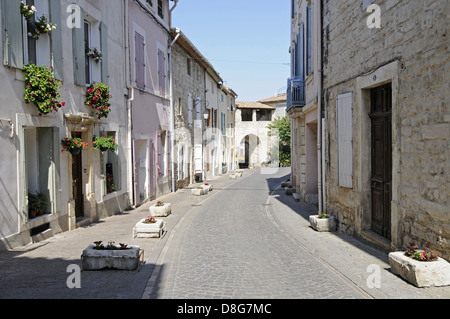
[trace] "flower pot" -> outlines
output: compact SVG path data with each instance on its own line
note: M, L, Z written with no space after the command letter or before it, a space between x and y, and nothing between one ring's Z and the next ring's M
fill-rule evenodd
M170 203L166 203L162 206L158 206L154 205L149 208L151 216L154 217L166 217L171 214L171 205Z
M164 221L162 220L158 220L157 219L155 223L144 223L145 219L142 219L137 223L133 229L133 238L161 238L164 233L166 229L166 226Z
M81 153L81 149L77 148L72 148L74 149L70 149L69 152L74 156L79 155Z
M32 219L36 218L37 214L35 210L34 209L30 209L29 212L29 218Z
M139 246L132 246L128 249L120 250L98 250L94 249L96 245L89 245L83 252L81 257L82 263L82 270L96 270L107 269L130 270L136 270L139 266L139 259L141 255L141 250Z
M412 284L418 287L429 287L450 286L450 263L440 257L434 261L419 261L405 255L405 252L393 252L389 254L389 260L392 272L397 275L398 275Z
M335 216L329 216L325 218L320 218L319 215L313 215L309 217L310 224L312 228L319 232L328 232L335 231L336 229L336 221L334 217Z
M107 151L109 149L106 147L100 147L100 150L103 152Z
M191 190L192 195L196 196L200 196L204 195L208 193L208 190L203 188L196 188Z

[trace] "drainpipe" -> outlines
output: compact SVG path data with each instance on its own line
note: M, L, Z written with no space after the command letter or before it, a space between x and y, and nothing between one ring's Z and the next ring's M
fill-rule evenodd
M317 148L318 154L318 204L319 212L324 212L324 207L323 198L324 190L323 192L324 183L322 179L324 177L323 170L323 164L322 159L324 158L322 140L324 136L322 117L322 17L322 12L321 14L322 6L322 1L316 1L318 7L316 11L318 13L317 22L317 38L318 58L318 74L319 82L317 96L318 94L318 150Z
M180 36L181 34L180 29L176 28L175 30L176 34L175 38L170 44L168 49L169 59L169 77L170 85L169 83L170 89L170 132L171 132L170 136L171 140L171 166L172 192L174 193L176 192L175 181L175 162L174 164L175 156L175 125L174 105L173 92L173 79L172 56L172 48ZM172 11L176 5L177 1L171 10Z
M134 89L130 84L129 49L129 34L128 25L129 21L128 14L129 9L128 4L128 0L124 0L124 30L125 52L125 62L124 64L125 68L126 86L128 92L128 96L126 105L127 111L127 144L128 163L127 167L128 175L128 187L129 199L131 207L134 208L136 204L134 197L134 181L132 145L132 134L131 130L132 124L131 108L134 97Z

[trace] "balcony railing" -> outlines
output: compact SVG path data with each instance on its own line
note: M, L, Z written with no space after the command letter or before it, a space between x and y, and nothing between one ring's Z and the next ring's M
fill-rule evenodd
M303 108L305 105L305 82L303 79L299 78L290 78L292 79L288 79L287 92L287 111L288 111L293 108Z

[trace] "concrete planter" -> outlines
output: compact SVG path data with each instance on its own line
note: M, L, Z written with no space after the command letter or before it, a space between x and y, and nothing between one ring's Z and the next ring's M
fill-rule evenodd
M312 228L319 232L331 232L336 230L336 221L333 215L326 218L319 218L319 215L313 215L309 217L310 224Z
M237 175L236 174L233 174L229 175L229 178L232 179L236 179L237 177Z
M435 261L430 261L428 262L415 260L405 255L405 252L393 252L389 254L389 260L391 267L393 273L400 276L412 284L418 287L429 287L450 286L450 263L440 257Z
M156 206L154 205L149 208L151 216L154 217L166 217L171 214L171 205L170 203L166 203L162 206Z
M133 238L161 238L164 233L166 229L165 221L161 220L157 220L156 223L150 224L144 223L145 219L142 219L137 223L133 229Z
M208 190L203 188L196 188L191 190L192 195L196 196L200 196L205 195L208 193Z
M238 171L235 173L236 177L242 177L243 173L242 171Z
M286 187L285 189L286 195L293 195L291 194L295 193L295 189L292 187Z
M96 245L89 245L83 252L81 257L82 263L82 270L98 270L107 269L128 270L132 271L138 269L139 265L140 265L139 260L141 255L141 251L139 246L130 246L130 249L120 250L98 250L94 249Z
M207 190L208 192L212 191L213 188L211 184L206 185L204 184L203 183L202 188L203 188Z

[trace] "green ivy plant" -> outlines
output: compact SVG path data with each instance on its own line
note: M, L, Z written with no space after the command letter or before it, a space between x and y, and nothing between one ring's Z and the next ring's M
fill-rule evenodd
M37 66L31 63L23 67L23 71L25 74L25 83L26 83L24 99L25 103L34 103L40 112L40 115L44 115L49 113L56 112L63 106L65 106L65 102L59 102L60 96L58 90L63 82L55 79L53 73L53 67Z
M115 138L111 136L104 136L102 137L95 137L93 141L93 149L98 150L105 150L109 149L114 150L118 149L118 145L116 142Z
M111 110L109 101L111 97L110 92L109 86L105 84L101 83L92 83L87 90L86 95L86 100L85 104L89 106L93 109L97 111L97 114L99 119L103 117L107 118Z

